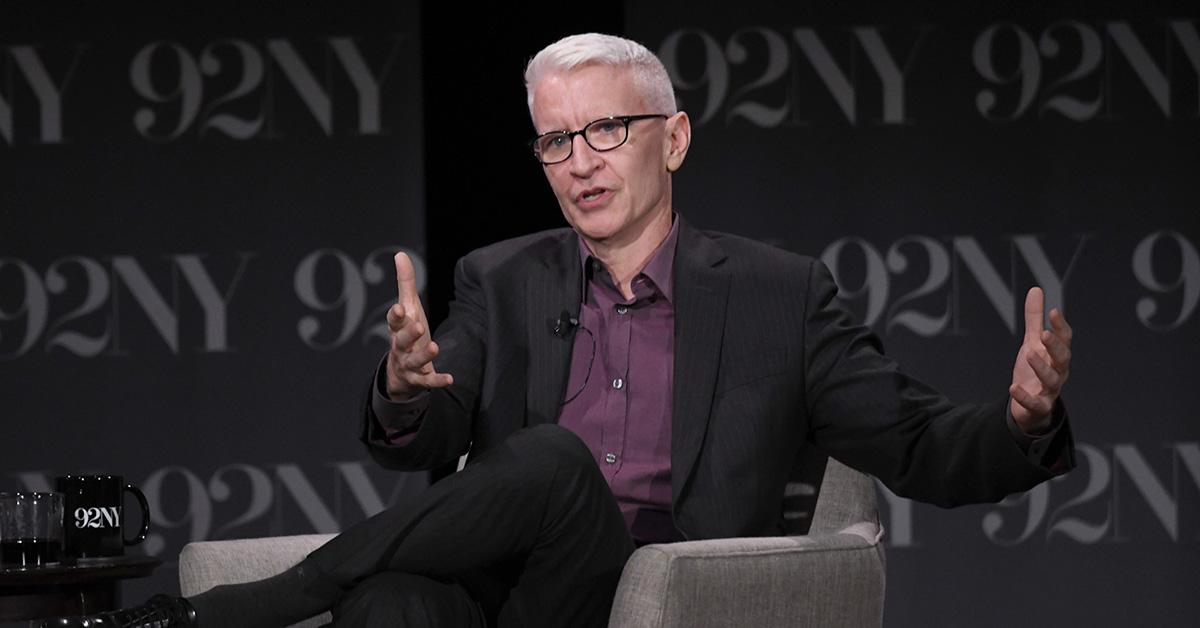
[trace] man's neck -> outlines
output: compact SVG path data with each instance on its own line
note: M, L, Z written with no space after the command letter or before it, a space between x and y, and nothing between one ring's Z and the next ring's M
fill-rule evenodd
M610 273L615 284L626 299L633 299L632 281L646 266L655 251L669 235L672 225L672 212L668 210L657 215L636 238L628 242L596 241L584 238L585 243L594 256L602 262Z

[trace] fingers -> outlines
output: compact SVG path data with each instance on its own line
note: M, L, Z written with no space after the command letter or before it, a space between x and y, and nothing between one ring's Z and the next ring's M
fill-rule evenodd
M389 308L386 315L388 327L391 333L391 345L388 357L388 380L387 387L389 394L408 396L421 389L446 387L453 383L453 378L448 374L436 372L431 361L437 356L440 350L436 342L432 341L423 316L414 318L413 314L421 314L419 303L409 309L404 303L396 303Z
M1013 403L1014 419L1028 423L1030 417L1047 417L1051 413L1053 406L1069 376L1073 331L1060 310L1051 309L1048 316L1050 329L1045 329L1043 318L1045 311L1045 295L1039 287L1033 287L1027 293L1024 306L1025 328L1025 338L1014 368L1014 380L1008 391ZM1029 414L1023 419L1017 415L1018 407Z
M419 297L416 282L416 274L411 260L405 252L397 252L394 258L397 280L398 302L411 310L419 307Z
M1044 327L1043 319L1044 309L1044 293L1040 287L1035 286L1029 290L1026 296L1024 307L1025 329L1025 336L1026 340L1035 340L1039 338Z
M387 323L392 335L392 347L401 350L406 350L412 347L416 341L425 336L426 330L425 325L419 321L412 320L405 315L403 306L395 304L387 311Z
M1071 358L1071 351L1070 347L1073 335L1073 331L1058 308L1050 310L1049 317L1052 330L1042 330L1040 337L1041 343L1052 366L1059 372L1064 374L1068 371Z
M443 388L453 384L453 377L447 373L441 373L434 371L432 365L427 365L427 372L404 370L395 375L397 381L393 382L389 379L388 393L395 396L409 396L423 389Z
M429 389L438 388L443 388L453 384L453 378L450 374L444 373L431 372L431 373L418 376L414 378L413 386Z
M427 372L403 370L399 378L401 384L389 388L389 392L410 395L422 389L442 388L453 384L453 377L447 373L440 373L434 370L432 365L428 365Z
M399 354L399 366L404 369L416 372L425 372L427 367L432 370L431 362L437 355L439 351L438 345L432 341L426 342L419 342L406 350L402 350Z
M407 310L401 304L397 303L390 307L386 314L387 325L392 333L400 330L406 323L406 316Z
M422 322L413 320L405 315L403 306L395 303L387 312L388 325L391 332L391 352L398 368L415 371L419 371L437 355L437 345L429 339L426 327Z
M1039 355L1035 353L1029 353L1027 356L1027 361L1039 380L1042 389L1044 393L1057 398L1062 386L1065 382L1067 375L1063 372L1055 368Z
M1018 404L1029 412L1032 417L1043 417L1047 416L1051 413L1053 404L1053 398L1048 398L1032 394L1021 387L1014 384L1010 386L1009 393L1010 397Z
M432 361L439 353L438 345L432 341L418 294L416 276L412 261L405 252L398 252L394 257L397 282L397 303L389 308L386 315L388 327L391 333L391 346L388 357L387 386L389 394L407 395L422 389L447 387L453 383L453 378L448 374L435 372Z
M1055 334L1062 338L1069 347L1073 337L1073 329L1067 322L1061 311L1056 308L1051 310L1049 315L1051 327Z
M411 347L399 347L394 345L388 356L388 393L395 395L410 395L421 389L438 388L449 386L453 383L453 377L445 373L438 373L431 362L438 354L440 350L436 342L423 340L419 337Z
M1043 331L1041 339L1052 364L1057 370L1061 371L1067 368L1070 362L1071 356L1071 352L1067 342L1060 337L1049 331Z

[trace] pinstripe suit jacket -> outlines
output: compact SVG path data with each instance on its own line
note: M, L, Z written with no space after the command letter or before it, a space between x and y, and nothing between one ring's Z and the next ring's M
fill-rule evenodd
M806 440L848 465L876 476L898 494L945 506L998 499L1049 478L1051 473L1028 460L1008 431L1005 416L1007 397L988 404L954 405L933 390L904 374L883 354L878 339L838 305L833 278L821 262L736 236L696 230L682 221L674 263L675 339L671 466L675 523L688 539L772 535L783 530L782 495L798 451ZM455 377L454 386L433 391L417 437L402 447L388 444L367 400L362 438L377 462L392 469L436 468L468 451L479 454L525 426L555 421L569 370L571 342L552 333L561 311L579 314L582 271L574 231L560 228L505 241L472 252L458 262L450 314L434 335L441 349L434 367ZM1071 438L1065 421L1059 437Z

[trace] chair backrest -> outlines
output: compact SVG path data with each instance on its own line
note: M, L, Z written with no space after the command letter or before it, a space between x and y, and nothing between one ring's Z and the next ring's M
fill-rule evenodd
M828 459L809 533L816 534L844 532L848 527L865 525L873 529L864 531L875 537L877 542L882 536L882 527L879 521L874 483L870 476L846 466L832 458Z

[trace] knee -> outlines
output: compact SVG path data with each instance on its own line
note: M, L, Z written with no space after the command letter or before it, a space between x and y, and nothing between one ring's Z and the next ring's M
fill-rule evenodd
M529 454L544 459L549 459L557 463L591 469L596 467L591 451L578 435L568 429L555 424L541 424L521 431L517 434L523 441L522 446Z

